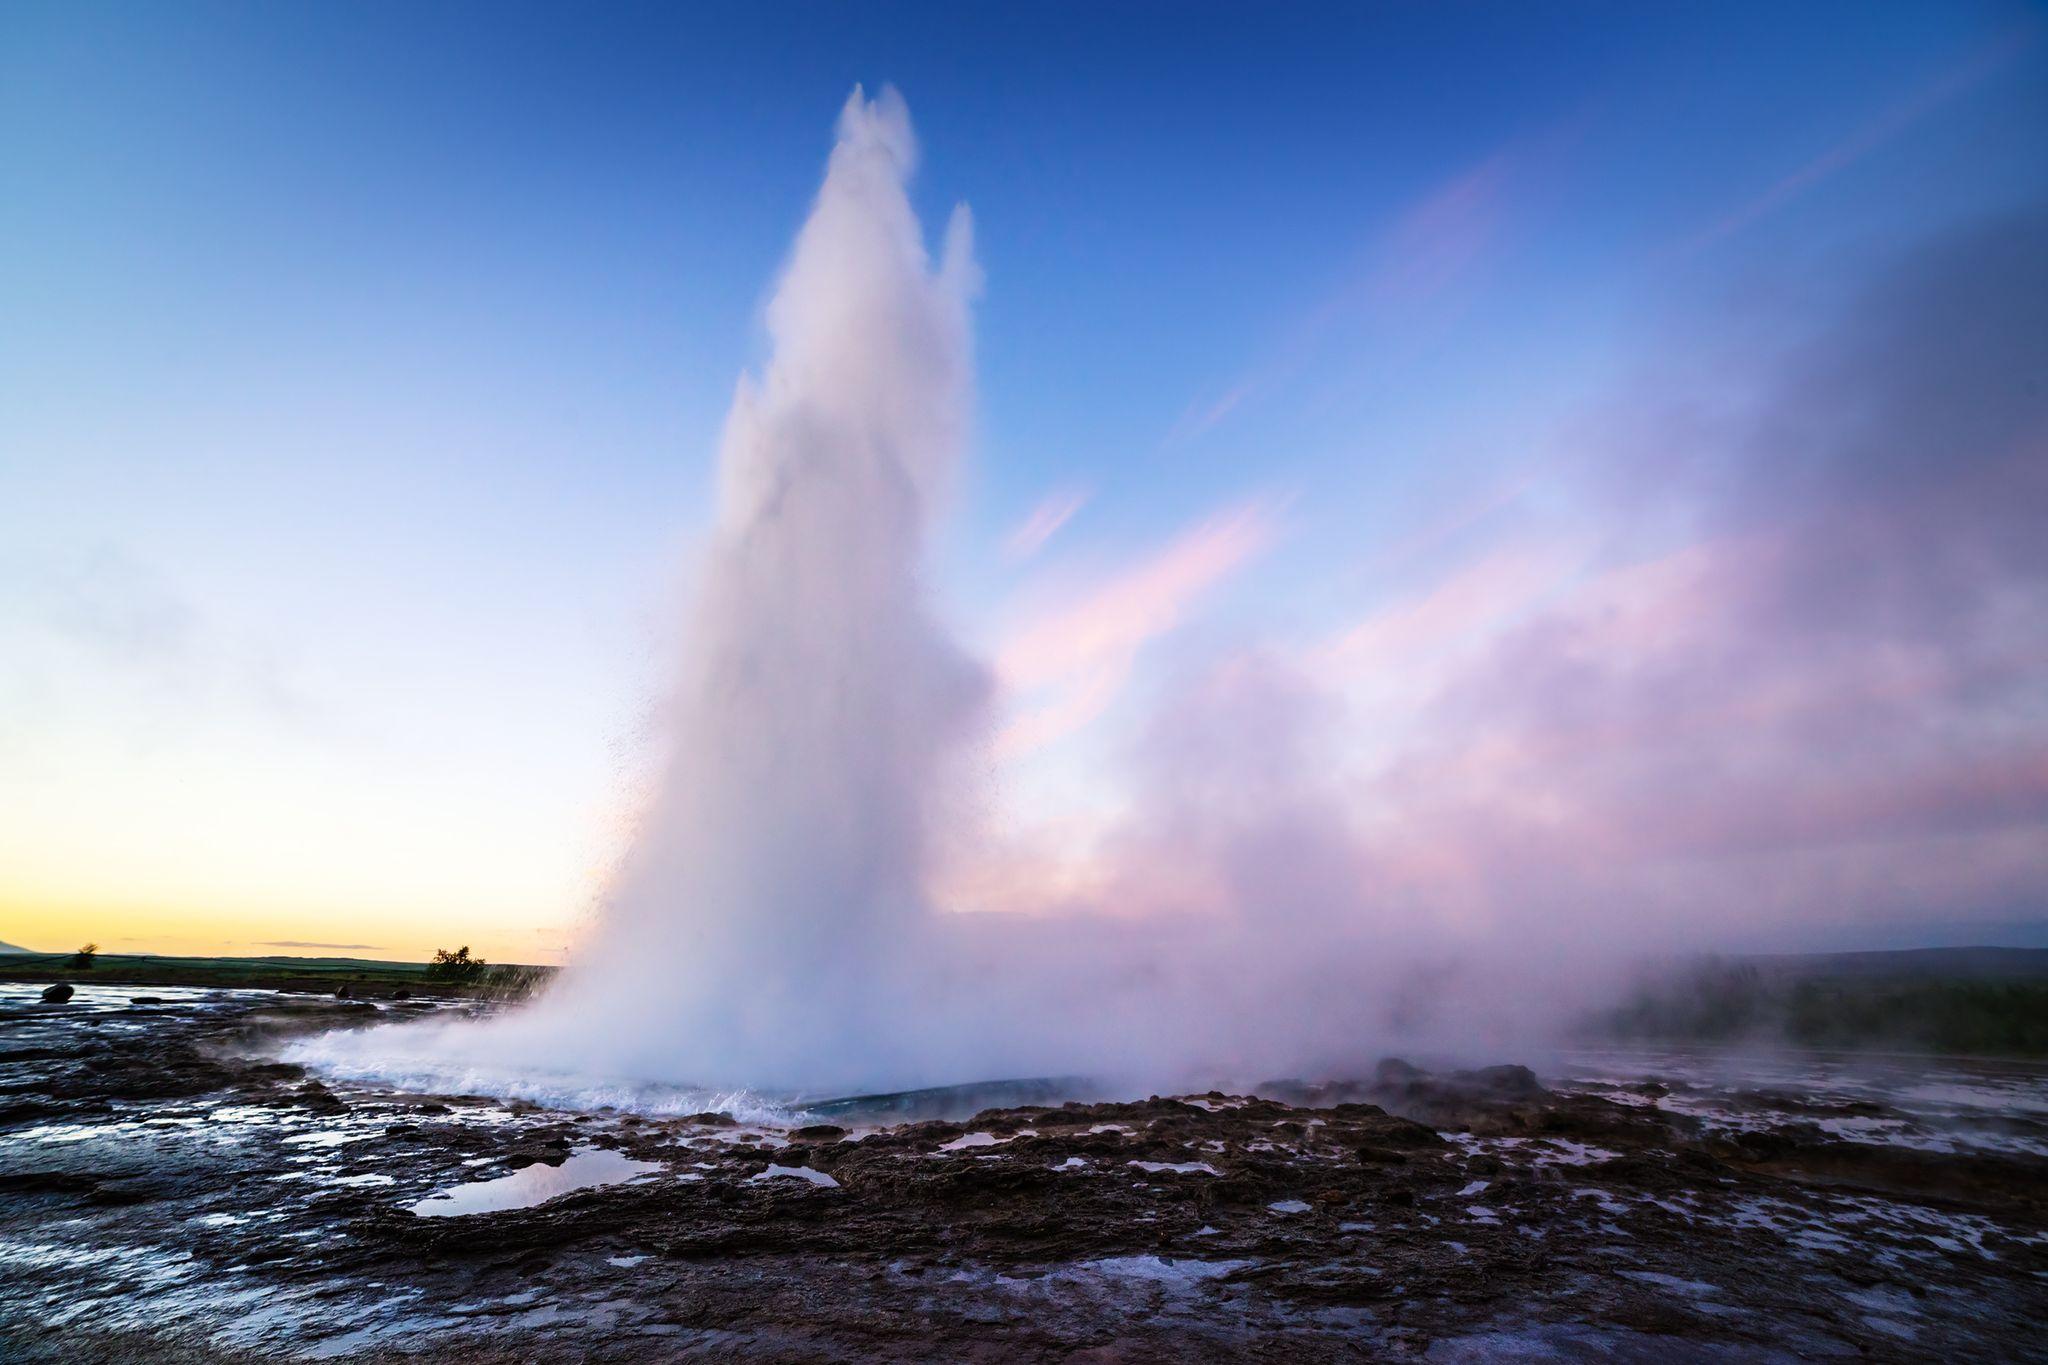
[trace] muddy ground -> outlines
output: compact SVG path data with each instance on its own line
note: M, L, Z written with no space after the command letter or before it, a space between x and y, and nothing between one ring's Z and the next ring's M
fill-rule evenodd
M1733 1085L1676 1067L1655 1077L1610 1067L1542 1077L1518 1066L1430 1074L1391 1059L1355 1082L1107 1103L1013 1104L949 1122L850 1112L808 1127L745 1126L722 1114L657 1119L330 1084L265 1056L295 1033L448 1007L425 1001L346 1002L267 992L91 990L60 1006L0 987L0 1360L645 1360L677 1358L1158 1361L1198 1359L2022 1360L2048 1356L2048 1114L2042 1073L2021 1066L1882 1087ZM523 1206L463 1214L469 1203L523 1203L582 1180L606 1181ZM1909 1101L1964 1092L1992 1094L1990 1104Z

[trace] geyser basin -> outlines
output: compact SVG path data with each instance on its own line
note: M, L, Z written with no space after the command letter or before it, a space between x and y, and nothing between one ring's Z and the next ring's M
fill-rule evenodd
M250 1038L360 1013L335 1000L227 995L152 1008L148 1027L113 1033L89 1011L40 1007L27 989L0 1003L32 1057L6 1059L16 1122L0 1126L0 1355L39 1359L58 1328L68 1357L155 1354L344 1356L352 1352L635 1361L692 1351L837 1358L1070 1355L1073 1341L1118 1339L1159 1358L1239 1358L1259 1348L1309 1360L1417 1354L1420 1339L1483 1356L1573 1322L1571 1349L1618 1358L1758 1358L1760 1341L1794 1354L2024 1356L2047 1253L2044 1068L1932 1060L1755 1064L1670 1054L1589 1057L1578 1081L1504 1067L1453 1076L1392 1064L1361 1083L1091 1104L1001 1099L961 1122L842 1119L776 1131L728 1119L554 1110L368 1084L326 1084L247 1051Z
M964 1121L878 1119L772 1130L724 1119L565 1111L314 1079L245 1053L252 1035L357 1013L335 1001L220 996L154 1012L149 1028L110 1034L85 1011L19 1005L15 1024L38 1058L11 1061L22 1120L0 1130L0 1354L70 1321L70 1356L99 1354L95 1331L227 1354L342 1355L355 1351L630 1361L686 1351L851 1359L921 1355L1066 1355L1073 1340L1124 1339L1160 1359L1238 1359L1257 1348L1310 1360L1416 1353L1417 1337L1488 1345L1570 1321L1585 1352L1624 1359L1756 1359L1759 1339L1802 1353L2021 1356L2048 1240L2039 1207L2048 1135L2042 1067L1922 1061L1753 1066L1666 1054L1591 1057L1580 1082L1506 1067L1451 1075L1392 1065L1360 1084L1072 1105L979 1092L990 1106Z

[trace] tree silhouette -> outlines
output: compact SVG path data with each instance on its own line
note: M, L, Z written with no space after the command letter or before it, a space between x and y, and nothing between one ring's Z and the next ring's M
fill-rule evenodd
M457 983L472 982L481 977L488 965L481 956L472 956L468 946L464 945L455 950L437 949L426 973L428 980Z

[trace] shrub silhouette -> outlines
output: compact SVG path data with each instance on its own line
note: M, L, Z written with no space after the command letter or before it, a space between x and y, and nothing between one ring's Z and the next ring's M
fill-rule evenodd
M426 978L431 981L464 984L475 982L483 976L488 965L483 958L471 955L469 947L465 945L453 951L438 948L426 971Z

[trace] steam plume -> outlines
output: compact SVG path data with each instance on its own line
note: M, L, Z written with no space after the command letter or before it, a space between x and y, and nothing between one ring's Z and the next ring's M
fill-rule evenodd
M948 767L983 714L984 677L931 619L918 579L929 523L945 494L964 438L969 390L968 298L976 284L965 209L954 212L938 263L930 262L904 188L917 154L905 107L892 90L870 103L857 91L844 109L825 181L766 315L774 352L759 382L742 381L723 440L719 520L704 570L673 714L671 763L595 934L541 1010L561 1025L628 1000L644 1029L572 1040L586 1060L633 1070L803 1079L822 1039L886 1065L892 1032L875 1016L921 927L920 877L929 811L951 783Z
M669 713L669 762L590 939L539 1002L488 1023L384 1029L305 1042L295 1055L335 1071L549 1099L699 1109L742 1087L788 1096L1030 1075L1088 1074L1125 1087L1251 1082L1281 1074L1354 1073L1385 1049L1424 1046L1523 1058L1547 1028L1597 1002L1635 953L1825 906L1832 886L1885 913L1940 899L1991 904L2044 886L2039 711L2044 564L2030 514L2041 502L2044 329L2040 214L1923 255L1819 340L1798 384L1762 383L1736 434L1695 453L1655 424L1597 471L1626 490L1626 472L1654 466L1699 536L1647 556L1621 543L1591 581L1450 664L1404 715L1362 715L1327 665L1359 651L1238 648L1169 688L1135 754L1128 810L1081 849L1024 848L1027 914L943 914L926 893L974 829L961 794L975 759L993 750L988 675L936 623L919 579L927 540L964 443L971 384L968 303L975 286L965 211L956 211L935 264L904 192L916 151L900 99L848 102L823 185L767 312L772 358L737 394L722 447L721 496ZM1264 540L1265 518L1248 514L1012 652L1006 675L1121 672L1168 605ZM1366 639L1376 669L1426 634L1427 604ZM1045 895L1044 865L1065 858L1091 868L1079 892ZM1377 766L1356 759L1350 737L1375 724L1386 737ZM1620 528L1664 519L1609 489Z
M933 621L918 578L929 525L946 494L966 431L970 385L968 302L977 285L966 209L955 210L935 264L904 190L918 155L906 108L892 89L870 102L858 89L843 109L824 182L766 313L773 354L759 379L740 382L723 439L718 520L702 571L668 726L673 737L670 762L593 934L564 975L535 1007L494 1027L405 1040L407 1048L475 1062L620 1077L811 1084L852 1079L830 1059L860 1058L862 1075L888 1075L900 1062L900 1031L879 1016L901 1003L925 918L920 876L930 814L952 784L950 768L985 712L986 678Z

